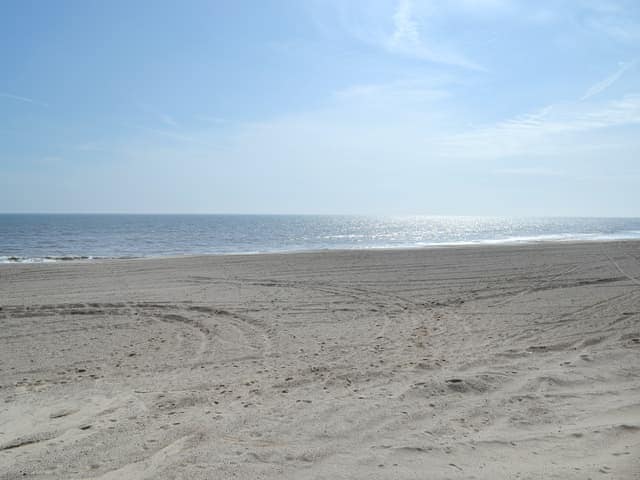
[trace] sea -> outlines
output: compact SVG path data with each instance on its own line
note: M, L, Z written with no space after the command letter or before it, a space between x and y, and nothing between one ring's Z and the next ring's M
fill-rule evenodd
M95 259L155 257L203 254L239 254L347 249L416 248L451 245L495 244L640 239L640 218L565 218L553 217L531 218L426 216L292 215L197 215L79 214L0 214L0 263L29 262L91 261Z

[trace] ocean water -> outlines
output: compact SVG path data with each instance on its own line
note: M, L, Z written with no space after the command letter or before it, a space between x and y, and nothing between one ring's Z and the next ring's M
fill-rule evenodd
M148 257L199 254L224 254L299 251L329 249L395 248L422 247L438 245L491 244L550 241L640 239L640 218L513 218L477 217L388 216L242 215L130 215L0 214L0 263L21 262L46 262L83 259Z

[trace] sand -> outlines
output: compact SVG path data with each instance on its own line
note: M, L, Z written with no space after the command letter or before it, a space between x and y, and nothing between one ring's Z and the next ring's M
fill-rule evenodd
M640 479L640 242L618 242L232 256L218 256L0 266L0 478L75 479L554 479Z

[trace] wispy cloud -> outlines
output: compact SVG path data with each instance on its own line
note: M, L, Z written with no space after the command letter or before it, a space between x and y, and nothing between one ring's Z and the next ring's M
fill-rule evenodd
M47 106L47 104L37 101L31 98L26 97L7 93L3 92L0 92L0 97L6 98L26 103L28 103L41 106Z
M443 79L431 79L411 78L385 83L373 84L357 84L338 91L334 93L335 99L344 101L355 100L360 100L369 102L373 102L378 104L388 102L396 103L406 101L413 104L421 102L427 102L439 100L450 96Z
M391 47L401 47L409 45L414 48L419 47L420 43L419 32L417 24L412 16L412 9L413 5L411 0L401 0L393 16L394 25L395 29L389 41Z
M551 177L560 177L565 175L565 173L561 171L543 167L523 167L521 168L510 168L498 169L494 171L494 174L501 175L524 176Z
M627 8L623 8L619 5L613 4L609 2L594 2L589 5L590 11L585 22L588 27L604 34L616 41L626 44L637 44L640 40L640 32L637 26L637 15L635 18L631 9Z
M559 140L573 134L582 134L608 128L640 124L640 95L627 95L620 99L597 105L578 103L553 105L531 114L525 115L467 132L449 136L437 142L437 150L447 157L466 158L498 158L560 149ZM573 148L578 148L581 143L588 142L588 137L583 137L581 142L570 142Z
M439 44L433 40L426 41L422 38L419 25L414 16L414 6L412 0L400 0L393 15L393 31L386 41L385 46L388 51L432 62L446 64L476 70L485 70L481 66L449 48Z
M160 113L157 114L162 121L162 122L171 127L178 127L178 123L175 121L173 117L165 113Z
M129 128L133 128L138 130L142 130L153 134L177 140L184 142L188 142L192 143L197 141L193 136L180 134L173 131L169 131L161 129L154 128L150 128L145 126L137 125L131 125L125 124L124 126Z
M74 150L82 152L95 152L108 150L107 146L101 143L97 142L87 142L81 143L76 145L72 147Z
M142 111L149 115L153 116L163 124L169 127L178 129L179 125L172 115L163 112L158 110L158 109L143 103L135 102L136 106Z
M637 64L637 59L630 62L623 64L617 71L600 81L592 85L581 98L581 102L582 101L586 100L604 91L610 87L620 79L626 72Z
M198 115L197 118L198 119L206 123L220 125L229 123L229 120L225 119L225 118L207 115Z

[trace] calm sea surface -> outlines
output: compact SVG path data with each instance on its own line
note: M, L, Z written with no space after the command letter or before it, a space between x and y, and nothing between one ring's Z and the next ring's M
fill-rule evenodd
M275 215L96 215L0 214L0 263L15 262L41 262L83 258L112 258L199 254L278 252L329 249L393 248L419 247L433 245L585 240L640 239L640 218L512 218L404 216L398 217Z

